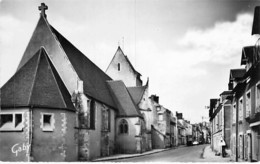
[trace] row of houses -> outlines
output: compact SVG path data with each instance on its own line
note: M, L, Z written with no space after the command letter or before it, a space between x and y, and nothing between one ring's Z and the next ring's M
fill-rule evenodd
M196 125L192 126L189 121L184 120L181 113L175 113L161 105L159 101L159 96L149 94L149 78L144 86L140 74L133 66L128 58L119 46L105 73L99 68L48 22L45 10L49 8L43 3L38 7L41 11L39 20L15 73L1 88L0 135L0 161L90 161L96 158L107 156L118 153L141 153L154 149L171 147L187 144L187 137L196 133L197 139L202 137L202 126Z
M234 161L260 161L260 63L259 38L256 45L242 47L241 61L240 62L244 68L235 69L231 69L229 79L228 90L221 93L219 98L214 99L210 99L210 108L209 113L212 131L212 149L224 155L229 154ZM252 35L260 34L260 7L256 7L254 17L252 31ZM222 150L223 145L226 150Z

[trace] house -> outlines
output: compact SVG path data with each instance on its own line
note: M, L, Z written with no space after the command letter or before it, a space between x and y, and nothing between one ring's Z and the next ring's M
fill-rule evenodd
M177 139L178 136L177 131L178 133L177 124L177 118L172 114L174 113L171 113L170 124L170 143L171 147L176 147L178 143Z
M184 113L180 113L176 112L176 116L178 121L177 122L179 139L178 144L181 145L186 145L187 143L187 135L188 123L187 123L185 119L184 121L183 114Z
M236 148L236 122L237 118L236 117L237 109L237 105L236 100L235 102L233 95L232 97L232 102L231 115L230 119L231 121L230 125L231 123L230 129L231 127L231 138L230 143L231 157L235 160ZM243 78L246 72L246 69L242 68L238 69L232 69L230 70L229 83L229 90L233 90Z
M225 148L225 149L229 150L230 148L230 133L231 135L230 128L230 123L231 123L229 118L231 117L231 105L232 107L231 101L228 96L231 96L232 91L225 91L220 94L220 99L211 99L210 110L212 110L210 117L210 121L212 126L212 141L211 145L213 150L223 155L222 147L224 144Z
M126 55L125 55L120 47L120 45L117 50L108 67L105 72L111 77L115 80L122 80L125 84L127 87L134 86L142 86L141 74L135 69Z
M152 126L152 148L154 149L158 149L170 147L170 140L171 142L170 135L171 131L170 130L171 114L170 110L169 110L165 108L161 105L159 103L159 97L155 95L151 95L150 99L152 100L151 102L155 109L157 114L156 113L157 118L155 123Z
M191 146L193 142L192 129L192 124L191 126L190 121L185 120L186 124L186 128L187 126L186 131L186 139L187 143L185 143L189 146Z
M235 106L233 110L236 111L236 123L234 128L236 128L236 139L237 137L236 143L232 143L236 146L236 151L233 151L233 156L240 160L249 161L260 161L259 150L259 137L257 137L259 134L259 129L260 115L258 114L260 111L258 105L260 101L258 98L260 85L259 84L260 78L259 73L260 69L259 62L259 57L256 57L260 54L255 53L255 46L247 46L242 49L241 65L244 65L246 71L244 75L242 80L234 87L233 91L234 95L233 100Z

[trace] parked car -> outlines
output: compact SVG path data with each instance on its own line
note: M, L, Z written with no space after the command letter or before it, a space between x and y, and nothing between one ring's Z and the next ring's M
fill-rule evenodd
M200 143L198 141L194 141L193 144L194 145L198 145Z

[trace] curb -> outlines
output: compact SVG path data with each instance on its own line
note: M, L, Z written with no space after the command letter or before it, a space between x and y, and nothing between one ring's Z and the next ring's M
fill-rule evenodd
M98 162L111 161L115 160L124 159L132 158L139 157L147 155L149 155L162 152L167 151L173 149L177 149L175 148L168 148L164 149L160 151L148 153L141 154L137 154L132 156L118 157L107 159L95 159L90 162Z

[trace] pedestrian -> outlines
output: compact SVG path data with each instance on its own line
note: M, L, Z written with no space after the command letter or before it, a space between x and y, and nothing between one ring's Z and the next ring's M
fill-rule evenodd
M226 144L223 138L224 137L221 137L220 142L220 148L222 156L223 157L225 157L226 154L225 149Z

